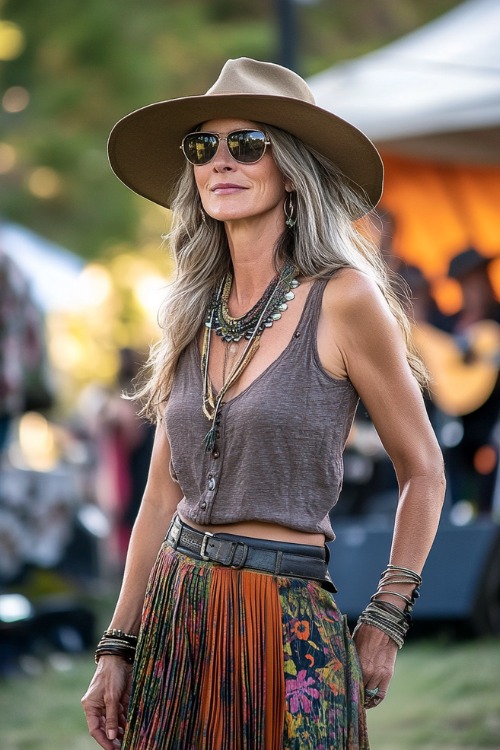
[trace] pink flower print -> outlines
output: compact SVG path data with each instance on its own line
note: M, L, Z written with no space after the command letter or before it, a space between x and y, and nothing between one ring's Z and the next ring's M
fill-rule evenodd
M319 691L311 686L316 682L312 677L306 679L307 671L302 670L297 673L297 678L286 680L286 697L289 698L290 706L290 712L293 714L298 713L301 708L306 713L310 713L312 706L310 698L319 699Z

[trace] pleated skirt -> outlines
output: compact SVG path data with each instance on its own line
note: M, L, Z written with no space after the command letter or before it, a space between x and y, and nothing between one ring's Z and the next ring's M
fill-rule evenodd
M316 582L224 567L211 562L198 561L179 553L164 543L148 584L136 657L127 727L121 750L369 750L360 666L347 624L337 608L332 595Z

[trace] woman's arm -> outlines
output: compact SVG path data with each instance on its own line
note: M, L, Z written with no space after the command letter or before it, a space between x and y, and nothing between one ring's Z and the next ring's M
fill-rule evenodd
M156 431L148 479L141 505L131 536L122 586L110 626L135 635L139 630L143 603L149 576L177 505L182 496L179 485L173 481L169 473L170 449L164 425L160 424ZM111 750L119 746L118 735L123 732L130 691L131 666L119 656L103 655L100 659L92 681L82 701L90 733L105 750Z
M182 492L178 484L172 480L169 470L170 460L170 448L164 425L160 424L156 430L149 474L140 508L132 532L125 567L122 585L117 604L109 628L117 628L129 633L138 633L144 597L150 573L177 506L182 496Z
M382 294L374 282L358 271L346 269L331 280L325 291L319 341L325 343L327 331L331 331L331 347L323 346L325 367L337 375L343 372L350 379L367 409L395 469L399 487L399 498L389 563L421 572L436 534L444 496L445 484L442 454L427 415L420 389L408 365L402 333ZM384 633L374 627L364 624L357 630L356 641L367 688L379 687L381 698L385 693L393 671L397 647ZM401 583L390 588L408 596L412 587ZM404 604L400 598L388 594L381 597L401 608Z

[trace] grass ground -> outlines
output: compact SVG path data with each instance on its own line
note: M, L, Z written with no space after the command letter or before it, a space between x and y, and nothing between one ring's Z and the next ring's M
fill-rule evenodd
M481 748L500 750L500 641L449 642L438 639L409 642L399 654L397 670L385 703L368 713L372 750L477 750ZM88 655L69 658L59 656L45 662L39 674L12 678L0 684L0 750L95 750L98 746L87 736L85 723L79 702L93 671L92 656Z
M372 750L477 750L481 748L500 750L500 640L456 642L432 641L410 643L399 653L396 673L386 700L378 708L369 712L369 726Z

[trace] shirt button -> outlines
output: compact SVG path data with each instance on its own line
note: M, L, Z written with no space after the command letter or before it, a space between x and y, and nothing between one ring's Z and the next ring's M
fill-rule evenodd
M212 455L214 459L218 459L220 457L220 453L219 450L215 449L212 454Z
M204 510L205 508L206 510L207 505L206 501L202 501L200 504L200 508Z
M208 489L209 491L213 491L215 489L216 483L215 479L214 477L210 475L209 478L208 485Z

